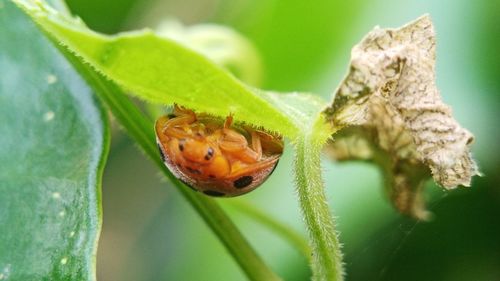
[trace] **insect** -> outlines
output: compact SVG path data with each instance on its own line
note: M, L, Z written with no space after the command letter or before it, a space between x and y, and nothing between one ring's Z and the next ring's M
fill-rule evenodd
M207 195L219 197L231 197L241 195L253 190L263 183L275 168L283 151L283 142L281 137L245 126L235 126L231 115L224 120L204 114L196 114L191 110L176 105L172 114L160 117L157 121L155 127L158 146L163 160L165 164L173 174L190 187Z

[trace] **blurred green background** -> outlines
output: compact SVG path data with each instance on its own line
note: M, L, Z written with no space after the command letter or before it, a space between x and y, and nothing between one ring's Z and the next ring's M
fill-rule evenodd
M230 26L251 39L262 55L265 71L263 88L282 91L313 91L328 100L347 70L351 47L376 25L383 27L397 27L427 12L432 16L437 34L437 83L445 102L453 107L455 118L477 136L473 152L485 177L475 177L472 187L445 193L430 182L427 189L430 209L436 214L434 220L428 223L418 222L401 216L392 209L382 193L382 180L376 168L366 164L354 163L340 165L324 161L324 172L329 200L338 222L346 262L347 280L500 280L500 159L498 151L500 132L497 128L500 104L500 0L466 1L399 1L395 0L375 1L229 0L68 0L69 7L93 29L107 33L156 26L163 18L176 18L187 24L216 23ZM114 129L111 152L105 172L103 187L104 224L98 251L98 280L245 280L244 276L223 247L195 213L168 182L162 181L156 170L121 131ZM223 199L219 200L252 244L269 264L286 280L308 280L310 273L305 259L294 249L270 231L234 209ZM276 172L265 185L243 198L304 234L304 229L295 196L291 173L292 162L291 147L287 150Z

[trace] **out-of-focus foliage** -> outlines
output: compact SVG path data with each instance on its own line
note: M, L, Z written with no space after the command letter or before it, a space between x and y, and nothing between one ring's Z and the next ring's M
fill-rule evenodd
M498 15L500 11L500 1L482 1L482 5L479 4L473 15L481 19L476 27L471 26L468 28L476 30L471 38L471 45L476 51L473 53L476 59L473 63L474 71L472 74L480 83L484 83L485 88L493 92L496 91L496 97L498 98L498 94L500 87L500 79L497 79L500 72L500 53L498 48L500 45L500 18Z
M128 29L149 25L153 27L167 16L179 18L186 23L214 22L229 24L250 37L263 55L265 74L264 87L275 90L300 90L315 91L328 98L346 71L351 47L375 25L396 27L424 13L430 13L437 33L437 83L445 102L453 107L455 118L477 136L472 150L486 178L474 180L470 188L444 193L431 184L426 195L431 200L430 209L435 215L435 222L417 224L396 214L383 197L381 177L374 168L363 164L338 165L324 161L324 171L331 204L338 219L346 260L347 280L400 280L415 279L470 280L473 273L476 280L500 280L498 250L500 231L497 227L500 198L497 173L500 160L494 149L500 137L497 128L498 110L500 106L499 61L500 38L497 1L408 1L386 0L348 2L334 1L319 1L309 8L305 1L195 0L166 0L136 1L126 13L109 7L133 1L73 0L70 5L90 26L105 31L114 31L119 28ZM158 181L154 169L137 153L128 140L116 133L104 185L104 229L98 254L98 275L104 280L245 280L235 264L202 222L169 185ZM292 156L286 151L277 170L265 185L246 197L251 203L299 229L303 229L290 176ZM308 280L307 262L287 244L239 213L234 218L252 243L285 280Z
M312 2L299 0L283 1L276 0L240 1L225 0L220 3L213 17L215 21L233 26L254 41L258 49L262 51L265 72L264 87L284 91L312 91L318 89L318 77L323 77L326 66L339 56L335 51L340 46L349 46L346 40L349 36L349 32L353 27L352 23L356 21L356 16L363 12L362 1L356 0L347 2L322 0Z

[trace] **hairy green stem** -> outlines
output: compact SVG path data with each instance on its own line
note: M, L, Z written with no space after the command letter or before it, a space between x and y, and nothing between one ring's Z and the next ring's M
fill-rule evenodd
M295 164L295 177L300 204L306 225L309 233L313 255L311 264L312 266L313 280L343 280L342 255L340 249L340 244L335 229L334 219L330 212L324 190L324 184L321 176L320 157L320 153L323 142L312 134L298 138L295 142L296 155Z

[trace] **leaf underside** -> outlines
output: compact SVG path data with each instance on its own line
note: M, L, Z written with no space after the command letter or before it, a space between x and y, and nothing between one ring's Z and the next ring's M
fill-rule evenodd
M327 103L312 95L303 93L283 94L267 92L247 86L224 69L202 55L176 42L147 29L110 36L99 34L89 29L80 21L64 16L43 3L21 0L15 0L40 26L61 44L106 77L116 82L131 94L152 103L167 105L177 103L194 110L222 117L233 114L236 122L245 122L284 135L292 140L310 129L310 125L318 116ZM301 102L287 106L288 95L301 96ZM293 112L287 109L293 107Z

